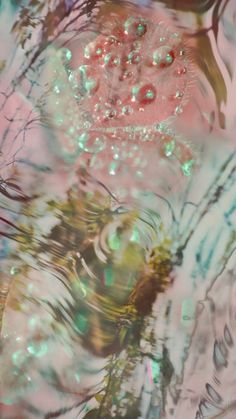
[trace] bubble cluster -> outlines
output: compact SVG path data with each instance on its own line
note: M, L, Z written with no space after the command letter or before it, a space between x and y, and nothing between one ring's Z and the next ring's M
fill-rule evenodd
M63 157L70 161L76 159L84 153L96 155L111 145L115 141L142 141L155 142L160 133L160 124L167 125L169 120L181 113L187 98L188 85L191 78L191 67L184 42L179 34L171 31L161 22L157 24L146 18L139 16L132 16L127 18L114 17L111 21L103 23L103 30L92 38L85 40L77 47L63 48L56 53L54 60L51 101L49 107L53 114L54 123L60 131L59 140L62 147ZM166 148L165 157L172 155L174 140ZM112 158L110 174L119 166ZM181 171L187 175L188 171L187 166L192 166L188 161Z

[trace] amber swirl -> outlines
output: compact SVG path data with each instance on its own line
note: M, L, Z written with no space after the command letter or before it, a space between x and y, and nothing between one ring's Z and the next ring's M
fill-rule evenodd
M67 272L66 280L72 297L72 301L65 299L64 307L70 307L70 317L60 315L60 305L50 303L50 308L54 314L56 321L65 324L72 336L76 334L82 344L97 355L104 356L121 350L126 341L125 335L135 338L135 331L130 330L130 325L135 324L152 312L152 305L156 299L157 295L165 290L171 282L170 275L172 270L171 257L171 243L164 234L162 224L158 214L151 214L137 208L126 208L117 204L112 197L105 197L97 191L88 195L73 189L69 193L67 202L53 204L54 210L62 214L60 221L52 230L41 250L51 255L50 267L56 266L58 271Z

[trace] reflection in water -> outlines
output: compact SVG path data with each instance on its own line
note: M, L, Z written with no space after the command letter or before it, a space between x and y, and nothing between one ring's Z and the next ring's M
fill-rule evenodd
M236 120L230 101L234 77L232 51L235 6L232 1L139 1L131 3L65 0L45 2L30 0L21 2L1 2L1 20L4 45L0 61L1 80L0 219L0 298L1 366L0 409L2 418L128 418L233 418L235 410L234 346L235 308L235 199L236 163L231 131Z

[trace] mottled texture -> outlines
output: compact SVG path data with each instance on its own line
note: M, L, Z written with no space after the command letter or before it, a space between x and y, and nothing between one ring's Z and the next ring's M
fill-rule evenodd
M3 419L65 418L188 419L216 418L234 419L236 415L235 384L235 209L236 158L235 147L235 1L134 1L129 3L105 1L28 0L20 2L2 1L0 5L0 27L2 46L0 53L0 325L1 340L0 415ZM127 66L136 68L135 83L122 84L120 78ZM115 109L96 119L94 105L98 93L103 107L110 111L110 98ZM107 136L105 144L86 142L94 127ZM119 39L119 47L103 51L108 34ZM187 72L179 89L175 72L183 62ZM122 117L117 114L114 92L122 99ZM180 112L175 112L176 103L184 97ZM142 42L133 52L128 49L137 40ZM69 78L75 69L79 79ZM79 141L73 130L79 126ZM59 116L56 101L61 103ZM137 127L143 127L137 136ZM104 39L104 27L108 32Z

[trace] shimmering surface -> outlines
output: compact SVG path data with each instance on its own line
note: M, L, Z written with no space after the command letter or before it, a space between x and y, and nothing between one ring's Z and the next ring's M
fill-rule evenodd
M29 0L21 3L2 1L0 7L2 50L0 54L1 90L0 133L0 317L1 337L0 416L4 419L51 417L71 418L182 419L218 418L235 419L235 192L236 170L235 145L235 58L234 49L235 1L138 1L132 6L124 2L119 6L115 2L43 1Z

